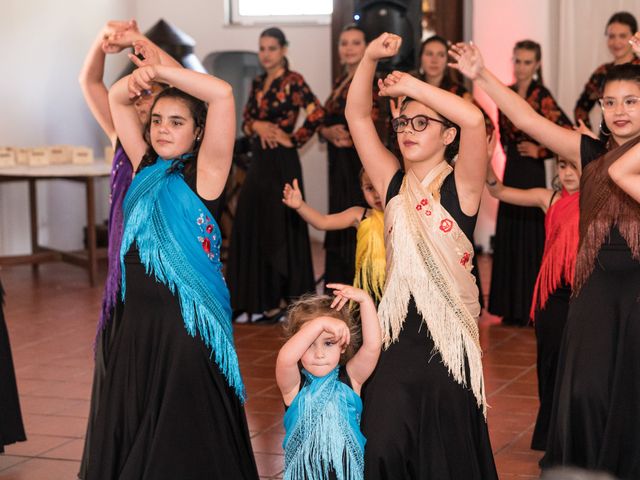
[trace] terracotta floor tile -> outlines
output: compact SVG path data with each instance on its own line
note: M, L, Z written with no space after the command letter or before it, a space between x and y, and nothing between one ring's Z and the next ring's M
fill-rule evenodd
M4 470L0 473L2 480L73 480L77 478L79 462L75 461L45 459L37 458L32 458L25 462L20 463Z
M63 437L47 435L41 435L27 432L27 441L23 442L18 442L4 448L7 455L35 457L53 448L56 448L67 443L71 440L69 437Z
M282 455L259 453L255 453L256 462L260 476L271 477L278 475L283 471L284 465L284 456Z
M16 456L6 453L4 454L0 454L0 479L4 480L5 476L1 473L5 470L10 467L29 460L29 457L21 456ZM8 450L5 446L5 452Z
M39 457L45 458L80 461L81 459L84 446L84 439L77 439L66 442L65 444L47 451L39 455Z
M282 442L284 438L284 434L273 432L267 432L255 436L251 439L253 448L256 453L284 454L282 447Z

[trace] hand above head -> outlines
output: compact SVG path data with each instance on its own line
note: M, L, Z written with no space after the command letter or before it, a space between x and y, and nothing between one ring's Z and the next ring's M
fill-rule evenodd
M458 43L450 47L449 54L457 61L454 63L447 64L472 80L478 79L477 78L484 68L484 62L480 51L476 45L470 42L471 43Z
M161 59L157 47L147 40L145 39L140 39L133 42L134 53L127 55L136 66L140 67L148 65L161 65ZM137 55L140 55L144 58L141 60Z
M349 328L346 323L342 320L335 318L325 317L327 318L322 319L322 326L323 330L331 335L333 341L340 346L344 346L350 344L350 332Z
M128 86L130 99L142 95L143 91L152 89L152 83L157 76L157 70L155 65L143 65L135 70L129 77Z
M409 96L410 90L420 81L408 73L398 71L394 71L388 75L384 80L380 79L378 80L379 94L381 96L394 97L400 97Z
M336 297L332 303L331 307L339 310L350 300L352 300L359 304L367 302L373 302L370 296L363 290L350 285L335 283L331 283L326 285L327 288L332 289L335 296Z
M396 118L400 116L400 112L402 104L407 96L402 96L395 98L391 97L389 100L390 111L392 118Z
M368 44L365 54L370 60L377 61L383 58L392 57L398 53L402 43L402 39L400 36L390 33L384 33Z
M282 202L288 207L293 209L297 209L301 207L303 202L302 194L300 189L296 178L293 178L292 184L286 183L283 190L283 195Z
M102 33L103 40L102 45L102 50L106 53L117 53L128 47L132 46L133 41L141 37L135 20L123 21L117 20L113 20L106 23Z

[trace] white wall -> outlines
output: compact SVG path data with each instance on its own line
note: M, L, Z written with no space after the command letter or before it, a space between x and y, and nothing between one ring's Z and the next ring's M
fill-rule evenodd
M64 4L42 0L17 1L3 2L0 18L0 43L2 50L3 73L0 77L0 91L2 95L0 118L0 145L27 146L68 143L95 147L98 155L106 140L84 103L77 79L86 52L106 19L131 17L132 12L125 0L92 0L90 5L81 0L65 0ZM72 249L82 246L82 229L86 216L84 187L66 182L49 183L39 186L39 222L41 229L40 242L59 248ZM26 184L0 184L0 255L28 253L30 249ZM106 218L108 211L107 201L108 183L105 179L96 190L102 194L98 207L98 219ZM113 76L122 66L122 62L109 62L106 77Z
M160 17L169 21L193 37L197 41L196 53L201 60L212 51L243 49L256 51L259 33L264 27L224 27L224 0L195 0L188 2L139 0L135 3L124 0L92 0L89 4L81 0L65 0L63 4L41 0L18 1L9 0L9 5L3 4L0 20L0 44L4 46L3 61L11 73L0 76L0 90L3 94L0 122L0 145L29 146L66 143L92 146L99 157L107 140L86 107L77 82L77 77L88 49L100 28L109 19L137 18L142 30L149 29ZM61 182L39 186L39 219L41 243L64 249L74 249L82 246L82 229L86 217L83 187L79 185ZM322 103L328 96L331 84L330 39L330 26L307 26L282 27L290 41L289 58L292 68L302 73ZM26 185L3 183L0 187L0 255L28 253L30 249ZM314 139L303 148L301 156L309 203L325 211L327 207L326 149ZM108 185L105 180L99 187L98 221L108 216ZM108 85L125 65L126 59L122 56L108 59L106 77ZM322 238L321 232L311 232L317 238ZM68 12L75 12L73 19Z

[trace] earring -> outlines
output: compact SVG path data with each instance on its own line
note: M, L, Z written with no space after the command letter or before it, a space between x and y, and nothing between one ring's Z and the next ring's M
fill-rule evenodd
M612 134L611 133L603 119L600 124L599 129L600 132L603 136L608 137Z
M534 73L532 78L533 78L534 81L538 81L539 77L537 73L538 72Z

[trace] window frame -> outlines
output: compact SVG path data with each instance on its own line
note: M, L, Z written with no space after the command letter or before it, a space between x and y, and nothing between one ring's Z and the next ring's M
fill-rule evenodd
M331 24L331 18L332 14L323 14L309 15L303 14L281 15L240 15L240 0L229 0L226 2L227 12L225 20L226 25L239 26L274 25L327 25Z

